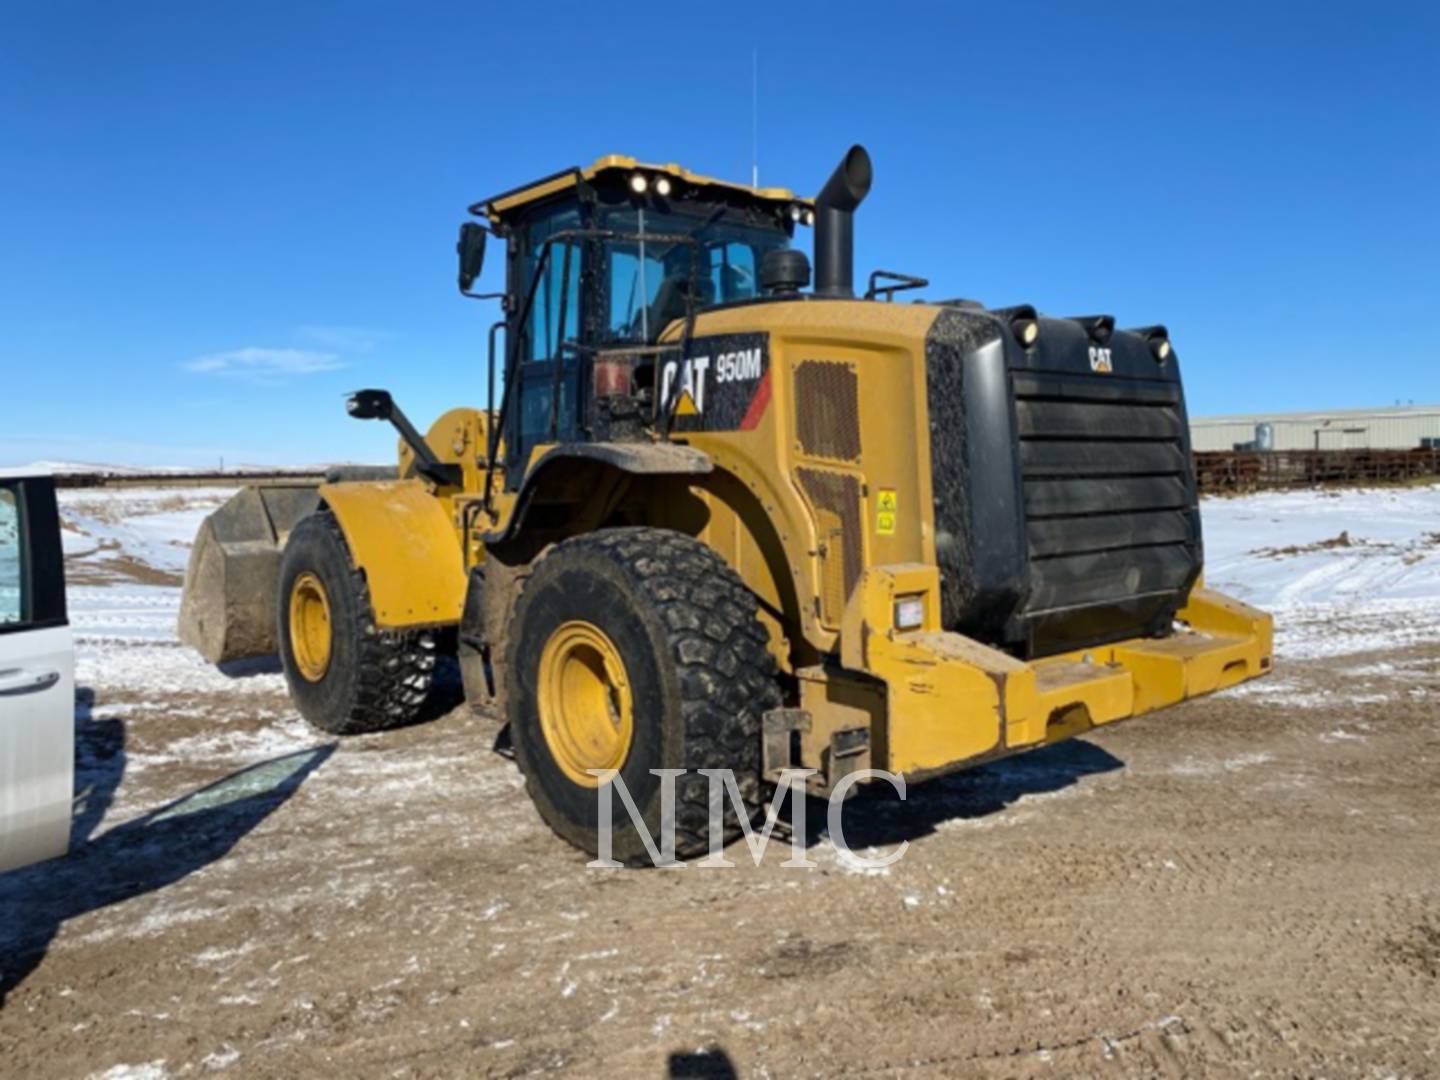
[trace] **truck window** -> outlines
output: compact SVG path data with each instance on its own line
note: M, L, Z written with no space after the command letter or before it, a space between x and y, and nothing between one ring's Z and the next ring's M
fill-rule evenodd
M26 605L23 570L24 562L21 544L20 513L15 491L9 487L0 487L0 625L11 625L23 622Z

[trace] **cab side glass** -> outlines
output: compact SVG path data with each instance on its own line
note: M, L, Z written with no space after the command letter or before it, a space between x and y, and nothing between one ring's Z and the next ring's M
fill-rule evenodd
M733 241L715 245L709 249L710 265L713 287L717 302L725 303L750 299L759 295L758 276L756 268L756 247L746 243Z
M24 565L20 513L16 490L7 486L0 486L0 626L17 624L25 621L26 598L24 586Z
M617 242L611 245L610 256L611 268L609 294L610 306L608 336L609 341L649 340L648 316L665 276L664 263L649 251L642 261L637 244Z
M525 340L524 357L529 362L544 362L557 355L563 342L578 339L581 316L580 291L583 249L577 241L558 241L549 245L549 255L523 331ZM581 224L578 209L565 209L534 221L527 228L521 294L528 290L548 238L563 230L578 229ZM567 248L569 256L567 276L566 271ZM562 308L565 325L561 327Z

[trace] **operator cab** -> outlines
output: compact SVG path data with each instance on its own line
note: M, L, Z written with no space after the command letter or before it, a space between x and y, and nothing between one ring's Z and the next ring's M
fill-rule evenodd
M699 311L758 298L762 293L761 264L768 253L789 249L796 225L814 223L813 204L781 188L753 188L697 176L675 165L654 166L611 155L584 169L575 168L470 207L506 245L505 331L504 396L499 426L505 442L506 488L517 489L536 445L638 437L653 418L656 363L682 352ZM483 227L470 222L461 232L461 288L468 293L483 255Z

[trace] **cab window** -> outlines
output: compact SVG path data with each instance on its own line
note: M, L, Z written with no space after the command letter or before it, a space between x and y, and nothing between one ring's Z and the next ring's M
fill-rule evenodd
M525 358L527 362L542 362L557 355L562 342L577 340L581 320L580 297L581 265L583 244L576 239L548 244L550 253L525 326ZM535 220L528 227L522 289L528 289L548 240L557 233L580 228L579 211L572 207ZM567 250L569 255L569 274L565 272ZM565 326L561 328L562 307Z
M753 298L759 294L756 247L746 242L730 241L716 244L709 248L710 270L716 302L725 303Z
M617 242L612 245L610 254L609 309L608 323L612 338L623 340L642 340L649 337L647 319L665 274L664 262L647 251L642 258L638 244Z
M695 310L758 297L758 265L765 252L790 245L787 233L778 225L717 208L701 206L684 212L622 208L606 212L603 227L627 238L606 243L604 253L608 266L603 279L610 295L602 309L606 342L654 341L669 323L683 315L693 286Z

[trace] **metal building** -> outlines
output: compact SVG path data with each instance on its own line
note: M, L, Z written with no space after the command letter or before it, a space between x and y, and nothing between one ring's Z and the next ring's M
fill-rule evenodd
M1411 449L1440 444L1440 405L1414 405L1397 407L1191 418L1192 443L1194 451L1229 451L1237 448L1265 450Z

